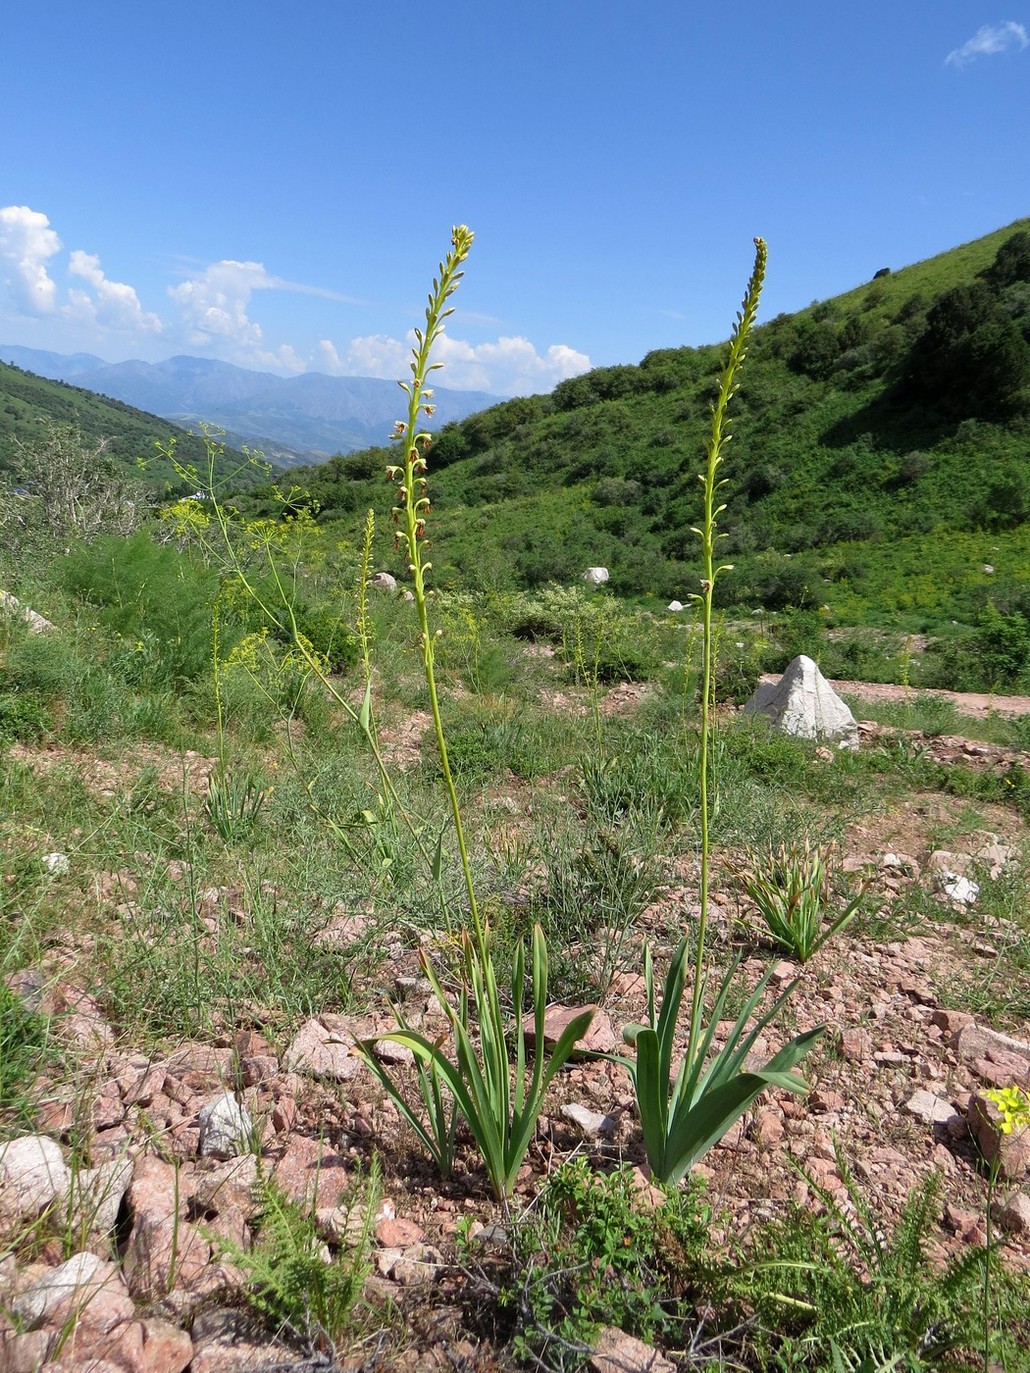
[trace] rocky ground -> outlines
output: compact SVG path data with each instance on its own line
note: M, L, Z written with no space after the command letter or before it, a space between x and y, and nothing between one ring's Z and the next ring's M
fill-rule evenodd
M488 1237L506 1221L469 1152L449 1183L440 1182L353 1048L354 1040L390 1027L389 998L402 1000L409 1022L428 1031L443 1027L413 946L399 933L387 933L377 1012L364 1018L324 1014L307 1020L287 1044L275 1043L259 1013L211 1042L180 1042L155 1052L138 1052L105 1020L76 956L17 976L11 984L27 1004L52 1014L63 1057L60 1078L41 1085L35 1130L0 1146L0 1295L0 1373L246 1373L330 1365L330 1359L268 1338L234 1296L244 1278L231 1256L247 1245L259 1172L273 1175L290 1195L313 1209L328 1252L344 1254L365 1222L374 1236L374 1270L366 1291L386 1334L371 1334L341 1365L348 1368L493 1368L499 1357L463 1321L453 1237L462 1222ZM909 1190L935 1169L943 1175L944 1208L934 1244L942 1256L986 1241L987 1192L983 1156L1000 1153L996 1217L1008 1263L1030 1266L1030 1132L1000 1136L985 1087L1030 1084L1030 1023L976 1012L1001 954L1023 931L979 916L974 884L1018 861L1026 834L1011 811L988 812L990 828L964 829L963 806L949 797L914 795L893 813L865 819L850 831L845 865L895 923L887 942L860 931L831 942L803 969L782 961L773 978L777 991L795 978L789 1032L827 1025L823 1045L805 1063L810 1095L768 1094L699 1166L719 1221L712 1240L741 1235L790 1199L818 1208L816 1185L847 1203L847 1172L894 1218ZM616 1064L584 1058L566 1068L553 1091L513 1201L516 1210L532 1197L546 1173L577 1152L640 1164L642 1155L627 1076ZM696 870L686 858L641 925L659 960L696 908ZM591 1048L616 1048L623 1025L643 1017L643 984L637 973L621 973L591 1026ZM1002 768L1018 755L956 738L921 741L939 760ZM200 894L208 928L239 918L240 893L217 887ZM374 1155L382 1162L383 1194L369 1217L353 1199L358 1164L367 1173ZM720 883L712 916L717 939L739 936L739 899ZM368 935L361 916L340 911L322 936L345 945ZM941 905L940 927L903 920L907 903L927 892ZM124 875L110 873L97 884L97 901L133 903ZM743 968L756 981L768 960L757 947ZM933 840L945 824L957 836L944 851ZM594 1363L604 1373L620 1365L602 1350ZM877 747L881 732L867 725L861 746ZM403 1072L403 1050L381 1047Z

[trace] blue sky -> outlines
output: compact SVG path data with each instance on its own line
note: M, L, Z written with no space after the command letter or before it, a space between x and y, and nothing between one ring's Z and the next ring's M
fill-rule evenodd
M732 6L668 0L464 0L444 5L396 0L304 0L294 6L260 0L177 0L177 4L7 0L0 46L0 341L120 360L192 353L285 373L307 370L398 377L452 223L467 222L478 235L443 354L442 385L511 394L543 391L587 366L637 361L651 349L726 338L751 262L753 235L767 238L771 259L762 315L793 310L1001 227L1030 210L1030 0L868 0L862 5L742 0Z

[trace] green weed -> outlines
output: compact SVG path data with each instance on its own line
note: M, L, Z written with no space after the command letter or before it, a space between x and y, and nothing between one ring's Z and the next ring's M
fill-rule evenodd
M792 957L804 964L834 935L846 927L859 911L861 895L855 896L840 913L834 912L831 902L831 881L823 852L806 835L803 840L763 850L752 850L746 856L740 879L744 890L756 907L762 922L761 930Z
M986 1249L970 1248L941 1266L931 1254L931 1232L939 1212L941 1181L936 1173L911 1192L893 1235L858 1190L839 1155L838 1167L845 1182L847 1205L810 1181L825 1211L821 1217L797 1207L786 1220L760 1232L761 1257L751 1259L740 1271L741 1286L757 1309L762 1329L756 1356L782 1369L825 1369L829 1367L874 1368L920 1369L935 1366L966 1370L981 1368L985 1346L1001 1359L1015 1355L1025 1332L1013 1317L1027 1296L1025 1277L1001 1281L999 1294L1008 1314L995 1331L985 1331L982 1301Z
M47 1018L28 1008L22 998L0 980L0 1121L5 1131L19 1125L28 1125L32 1112L31 1090L37 1074L46 1058L49 1040L49 1024Z
M501 1307L515 1312L515 1353L534 1366L568 1373L589 1367L597 1329L610 1324L650 1343L683 1346L685 1329L695 1317L689 1298L699 1287L706 1264L709 1212L696 1185L674 1192L657 1208L641 1205L638 1179L627 1166L607 1174L594 1171L584 1159L575 1159L554 1173L543 1187L532 1210L516 1225L513 1237L514 1262L499 1292Z
M349 1198L340 1203L347 1215L346 1238L335 1254L330 1254L309 1209L289 1198L272 1176L262 1175L256 1185L258 1206L251 1223L255 1242L248 1249L220 1240L224 1255L243 1272L246 1280L240 1296L266 1321L272 1334L298 1340L310 1351L336 1357L360 1328L363 1287L371 1269L370 1249L374 1219L381 1195L381 1181L375 1163L365 1183L357 1182Z

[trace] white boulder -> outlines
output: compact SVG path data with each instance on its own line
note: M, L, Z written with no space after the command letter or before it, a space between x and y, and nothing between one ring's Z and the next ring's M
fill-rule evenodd
M608 582L609 578L609 572L607 568L603 567L589 567L582 575L582 579L590 585L599 586Z
M813 660L800 654L788 666L778 683L761 683L744 707L744 714L761 714L768 718L775 729L798 738L838 740L841 748L858 750L857 724L850 710L833 690Z
M54 625L44 617L30 608L25 606L15 597L6 591L0 589L0 611L12 617L19 617L27 624L30 633L41 633L53 629Z
M198 1117L200 1127L199 1150L200 1157L231 1158L245 1151L253 1128L253 1122L248 1111L238 1102L233 1094L225 1093L208 1102L199 1112Z

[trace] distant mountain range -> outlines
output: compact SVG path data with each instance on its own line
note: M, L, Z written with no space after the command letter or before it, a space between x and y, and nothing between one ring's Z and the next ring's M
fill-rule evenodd
M46 378L63 381L162 417L186 428L204 423L225 431L228 444L259 449L270 462L283 466L314 461L383 442L402 413L404 398L395 382L365 377L337 377L312 372L286 378L213 360L180 355L159 363L133 361L111 364L93 355L82 353L68 355L0 343L0 360ZM429 427L436 428L496 404L498 398L487 393L434 389L436 412Z

